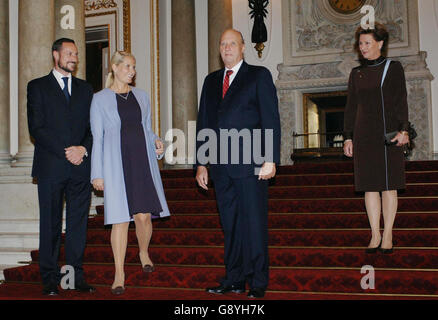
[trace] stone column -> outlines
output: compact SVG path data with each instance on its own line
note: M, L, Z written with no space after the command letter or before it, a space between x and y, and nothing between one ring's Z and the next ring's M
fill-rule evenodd
M0 0L0 34L4 36L0 36L0 166L4 164L9 164L11 159L10 154L10 131L9 90L9 22L8 13L9 9L8 0Z
M82 79L86 79L86 54L85 31L85 13L84 0L55 0L55 19L56 23L55 30L56 28L55 37L56 39L63 38L69 38L74 40L79 52L79 63L76 71L75 76ZM74 29L64 29L61 24L62 19L70 15L74 15ZM61 10L68 8L67 5L73 7L74 11L69 10L61 14ZM72 24L73 21L67 21L67 24Z
M55 36L55 27L54 0L20 0L19 5L19 63L18 67L19 81L18 113L19 129L19 144L18 148L17 161L13 166L31 166L33 158L34 147L31 141L28 129L27 116L27 85L30 80L47 75L53 67L53 63L51 49Z
M172 95L172 126L183 131L186 138L186 161L188 154L187 150L188 134L188 121L196 121L197 115L197 78L196 55L195 7L194 0L173 0L171 4L172 6Z
M223 64L220 55L219 50L219 46L220 38L222 34L225 30L233 27L232 6L232 0L208 0L208 42L209 50L208 54L209 60L209 73L217 70L223 68Z

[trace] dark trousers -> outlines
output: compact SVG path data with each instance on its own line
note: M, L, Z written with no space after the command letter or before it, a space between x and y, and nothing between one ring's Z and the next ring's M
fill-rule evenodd
M59 283L60 279L60 269L58 265L59 252L61 243L62 225L62 219L64 196L66 204L66 221L65 246L66 264L74 267L75 273L75 283L83 281L83 271L82 264L86 241L87 222L88 218L91 196L91 185L89 181L85 180L65 179L66 180L46 179L39 178L38 181L38 192L40 211L40 232L39 255L39 264L41 277L44 284L55 283Z
M269 277L268 234L268 182L264 180L258 180L258 176L252 176L245 178L234 179L230 177L222 169L219 175L217 171L212 173L218 206L225 239L224 258L226 270L226 276L220 283L226 286L243 284L248 281L250 288L267 288Z

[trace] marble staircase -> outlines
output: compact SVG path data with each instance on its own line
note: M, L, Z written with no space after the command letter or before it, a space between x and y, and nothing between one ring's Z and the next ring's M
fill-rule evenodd
M31 167L15 167L11 165L0 167L0 281L4 280L3 270L8 268L22 265L31 261L30 251L38 249L39 244L39 212L37 192L37 187L31 179ZM103 197L97 197L93 192L92 201L90 211L90 215L96 215L96 211L95 207L103 204ZM65 220L62 227L65 231Z

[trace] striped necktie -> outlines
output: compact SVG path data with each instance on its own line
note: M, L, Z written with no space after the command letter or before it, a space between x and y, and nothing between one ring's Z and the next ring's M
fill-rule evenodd
M230 85L229 80L230 80L230 76L233 72L233 70L228 70L226 73L226 74L223 85L223 98L224 98L226 93L228 90Z

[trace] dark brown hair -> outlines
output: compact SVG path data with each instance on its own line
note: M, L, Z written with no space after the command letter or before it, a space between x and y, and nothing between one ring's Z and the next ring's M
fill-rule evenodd
M55 41L52 46L52 52L55 51L59 52L61 50L63 43L71 43L75 44L74 40L67 38L60 38Z
M375 24L375 28L373 29L363 29L360 25L359 27L356 31L355 36L355 41L354 48L357 53L358 53L360 60L364 60L364 59L360 51L359 46L360 36L363 34L370 34L373 36L374 40L378 42L383 41L383 45L381 49L381 55L387 58L388 50L389 38L389 34L384 25L376 22Z

